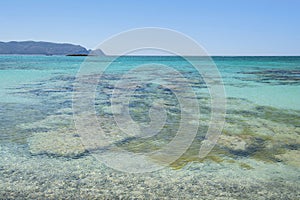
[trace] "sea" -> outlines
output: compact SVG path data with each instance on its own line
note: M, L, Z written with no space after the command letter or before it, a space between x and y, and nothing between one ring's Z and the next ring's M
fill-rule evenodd
M0 55L0 199L300 199L300 57L258 56L220 57L134 56L106 57L19 55Z

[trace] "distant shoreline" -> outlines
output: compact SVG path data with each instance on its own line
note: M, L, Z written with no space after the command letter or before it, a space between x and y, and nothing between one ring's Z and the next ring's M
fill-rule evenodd
M221 55L203 56L187 56L169 55L106 55L101 57L221 57L227 58L232 57L300 57L300 55L227 55L223 56ZM82 54L75 54L59 55L55 54L51 55L41 54L0 54L0 56L48 56L58 56L77 57L82 57L91 56L96 57L100 57L102 56L100 55Z

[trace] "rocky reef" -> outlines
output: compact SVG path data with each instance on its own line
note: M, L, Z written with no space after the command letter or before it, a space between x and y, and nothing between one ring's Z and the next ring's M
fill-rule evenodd
M219 163L226 162L239 164L243 169L252 169L254 166L241 160L248 159L252 159L263 162L272 163L284 163L288 165L299 167L300 163L299 157L300 153L300 129L299 125L300 113L290 110L281 110L269 107L258 106L244 100L238 99L229 99L228 110L225 127L221 136L219 137L218 142L208 156L201 160L198 155L201 144L207 129L206 125L209 115L202 118L201 124L198 134L189 149L176 161L170 165L174 169L179 169L191 162L199 162L210 161ZM42 154L53 156L73 157L84 156L87 152L89 147L83 145L81 135L77 132L72 123L72 116L63 113L69 113L69 110L57 112L60 114L50 116L43 120L27 126L27 128L37 127L42 128L48 128L48 132L41 132L33 133L29 141L30 152L35 155ZM106 117L106 121L99 124L114 142L113 144L128 151L139 153L144 152L148 152L160 149L172 139L178 127L178 117L174 117L174 113L160 133L153 137L145 139L129 137L120 130L110 117L111 112L104 106L101 114ZM132 107L133 118L144 113L140 106ZM26 128L26 124L22 127Z
M142 125L150 124L149 109L155 100L160 99L163 106L166 111L166 122L158 134L148 138L138 137L139 130L132 126L129 133L124 133L118 126L115 120L114 115L122 115L124 108L123 102L116 102L112 113L110 97L114 88L112 83L119 78L119 74L104 74L95 97L95 113L101 120L97 122L89 122L91 118L89 115L84 116L84 112L76 113L88 122L82 130L77 130L73 120L73 111L70 107L59 110L39 121L19 125L19 128L27 132L31 132L31 136L28 140L30 152L34 155L44 154L54 156L74 158L87 155L89 151L99 147L90 145L85 140L86 133L79 132L86 131L90 137L92 142L98 139L95 127L100 126L105 136L110 140L109 144L134 153L146 153L161 149L173 139L176 134L180 124L181 111L179 103L175 96L170 89L162 87L156 84L141 84L137 86L129 104L129 112L132 120ZM247 163L245 159L277 164L282 163L288 165L299 167L300 163L298 158L300 142L300 111L257 105L244 99L232 98L227 98L227 112L225 126L222 133L213 149L204 159L200 159L198 155L202 142L206 134L211 115L210 98L202 92L198 97L200 113L198 133L188 150L177 160L170 165L174 169L180 169L191 163L197 162L234 163L245 169L251 169L255 167L251 162ZM202 88L199 88L199 79L190 79L191 83L201 92ZM170 86L175 91L177 84L182 83L180 78L173 77L174 87ZM58 77L59 80L74 81L74 77ZM191 98L183 91L176 91L186 98ZM118 89L121 93L126 90L126 86L122 85ZM94 84L91 79L87 77L86 84ZM186 121L186 125L196 123L195 121ZM101 149L108 146L100 146ZM152 73L161 73L156 71ZM39 95L43 94L42 90Z

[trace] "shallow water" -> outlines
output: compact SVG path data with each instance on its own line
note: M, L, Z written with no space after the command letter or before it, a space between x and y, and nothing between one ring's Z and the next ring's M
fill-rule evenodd
M148 112L152 104L161 102L166 110L165 123L159 132L152 136L150 129L146 138L142 137L137 129L129 127L129 133L121 132L113 114L122 115L124 110L123 102L117 102L116 111L111 109L111 98L117 81L124 78L124 73L139 66L152 63L168 66L178 70L191 86L196 95L200 110L199 128L193 142L180 158L158 171L136 174L121 172L110 168L94 156L92 147L83 142L83 136L74 123L74 110L72 106L77 72L85 62L97 67L91 70L98 70L97 66L109 63L112 58L95 58L52 56L0 56L0 152L1 156L0 169L0 197L7 198L95 198L147 198L230 199L296 199L300 197L299 189L300 177L300 137L300 57L213 57L214 61L223 78L227 101L226 123L218 142L205 158L198 158L199 149L207 131L211 112L209 90L202 78L189 63L178 57L122 57L115 60L98 81L96 72L82 77L86 88L96 84L94 108L96 114L101 120L98 124L110 138L104 149L115 147L134 153L146 153L161 149L174 138L180 126L182 108L176 95L180 94L188 99L192 98L177 85L186 83L176 74L169 74L163 69L155 69L149 68L149 72L143 71L143 75L127 77L130 83L142 80L146 81L138 85L129 101L129 113L132 119L146 129L152 119ZM123 83L117 90L120 96L128 91ZM79 105L80 111L75 113L75 117L85 115L85 109ZM93 133L95 127L86 123L87 132ZM167 80L171 82L171 89L162 84ZM156 83L149 83L152 77L159 77ZM199 63L203 64L202 58L190 58ZM163 162L159 157L155 159L156 164Z

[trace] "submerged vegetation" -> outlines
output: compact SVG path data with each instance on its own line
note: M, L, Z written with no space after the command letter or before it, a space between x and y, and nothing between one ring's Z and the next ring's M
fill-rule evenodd
M250 170L254 167L243 161L244 158L271 163L281 162L287 164L295 166L299 166L299 159L296 155L300 155L299 149L300 143L300 111L280 109L272 107L256 105L244 99L228 98L226 121L224 129L212 151L203 160L198 156L201 143L205 137L210 116L209 98L203 94L199 99L201 112L199 129L194 141L183 155L169 166L174 169L179 169L192 162L234 163L240 166L241 168ZM150 123L149 110L154 100L161 99L166 110L166 122L158 134L148 138L141 138L137 136L124 134L118 127L114 120L111 109L111 103L109 99L113 88L108 82L115 79L119 76L115 75L106 75L98 89L102 91L97 94L95 107L97 115L105 119L99 124L111 138L114 142L111 144L128 151L136 153L148 153L158 150L171 141L176 134L179 127L181 111L179 103L174 94L168 89L155 84L149 84L141 85L136 89L132 99L129 103L129 110L131 118L138 123L143 124ZM42 120L34 123L24 124L19 125L20 129L32 131L32 135L29 140L29 150L33 155L45 154L53 156L76 157L87 155L88 148L80 143L81 138L79 133L75 133L71 109L62 109ZM122 112L122 104L118 104L118 110Z
M300 77L299 78L300 72L300 70L294 69L289 70L285 69L270 69L266 70L262 70L246 72L241 72L242 74L253 75L253 76L245 78L241 78L242 80L259 82L264 83L266 83L276 85L299 85Z
M300 155L300 138L299 140L300 128L299 126L300 116L298 112L286 110L281 110L280 115L278 109L267 107L251 105L254 109L250 112L242 111L250 108L250 104L241 104L243 109L233 112L229 110L226 120L225 128L220 136L216 145L206 157L201 159L198 155L201 144L207 130L207 126L200 126L198 133L193 142L186 152L178 159L169 165L173 169L180 169L189 163L194 162L202 162L229 163L237 164L244 169L250 170L254 168L251 164L246 163L241 160L248 158L263 162L274 163L280 162L295 166L300 166L298 157L295 155ZM40 133L34 133L30 140L30 151L34 154L44 154L71 157L85 156L86 151L80 142L80 134L75 134L75 131L71 129L62 129L61 127L55 131ZM119 147L130 152L139 153L145 153L158 150L168 143L176 133L179 118L171 115L169 122L163 128L160 133L150 138L126 137L113 144ZM46 123L53 123L53 116L34 125L41 129L50 126ZM135 117L140 114L141 110L132 111ZM61 121L61 126L64 128L68 120ZM236 101L232 99L229 106ZM111 130L112 126L106 128ZM58 119L62 116L58 115Z

